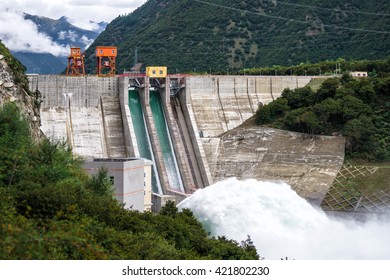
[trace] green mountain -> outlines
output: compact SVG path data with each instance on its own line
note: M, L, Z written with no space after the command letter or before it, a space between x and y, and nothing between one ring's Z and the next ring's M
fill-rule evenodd
M113 45L118 46L117 73L130 68L137 61L149 65L167 65L171 72L218 71L276 65L295 65L304 62L314 62L341 59L381 59L390 55L390 2L384 0L372 1L300 0L296 1L256 0L150 0L129 15L119 16L108 25L87 51L88 67L93 68L95 63L94 50L97 45Z

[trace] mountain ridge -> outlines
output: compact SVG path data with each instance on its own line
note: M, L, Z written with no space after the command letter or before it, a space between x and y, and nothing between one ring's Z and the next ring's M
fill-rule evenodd
M37 32L44 34L50 38L54 44L68 48L74 46L79 47L84 51L94 40L99 35L100 31L106 27L107 23L104 22L96 23L98 30L96 31L83 29L70 23L70 19L65 16L63 16L58 19L53 19L46 17L24 13L24 18L34 23L37 27ZM20 60L27 67L27 73L50 74L57 74L63 72L67 65L67 56L63 55L61 56L57 56L47 52L38 53L26 51L12 51L12 54Z
M340 3L334 0L328 1L319 0L311 1L288 1L246 0L238 2L231 0L202 1L198 0L149 0L131 14L115 18L86 51L87 65L94 62L94 48L99 45L116 45L118 49L117 65L119 70L131 68L137 56L144 65L166 65L172 71L191 72L249 68L277 65L290 65L328 60L345 59L381 59L390 55L390 33L384 27L390 23L390 4L385 1L378 1L374 4L359 0L354 3Z

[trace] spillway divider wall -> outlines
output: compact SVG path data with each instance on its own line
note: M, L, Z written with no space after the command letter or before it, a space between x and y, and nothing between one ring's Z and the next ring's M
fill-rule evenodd
M163 107L167 121L167 126L171 137L171 141L178 166L179 170L184 186L186 193L189 193L195 189L194 183L188 161L185 151L186 151L181 137L179 127L174 116L172 108L170 105L170 79L168 76L166 79L165 88L162 92Z
M102 142L104 146L105 156L110 157L110 150L108 146L107 135L107 123L106 123L103 105L102 97L101 95L99 99L100 105L100 109L102 128Z
M196 117L192 105L191 94L193 89L192 88L191 77L186 77L185 79L186 89L184 93L178 96L180 101L187 127L190 134L192 140L192 144L198 164L202 178L203 186L208 186L214 183L213 181L205 152L203 146L200 133L201 133L198 127Z
M122 119L123 125L124 139L126 148L126 152L128 157L135 157L140 158L140 154L135 136L135 133L133 124L130 111L128 104L129 104L129 83L127 77L121 77L119 80L119 97Z

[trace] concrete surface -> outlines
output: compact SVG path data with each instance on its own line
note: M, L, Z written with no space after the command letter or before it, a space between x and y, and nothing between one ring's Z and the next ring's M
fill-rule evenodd
M101 104L100 102L101 107L103 128L106 147L107 157L110 158L123 158L127 156L125 141L124 136L123 124L119 99L117 96L100 96Z
M93 76L79 77L71 77L55 75L35 75L29 77L30 85L30 90L34 90L38 88L42 95L41 113L41 129L47 137L57 140L69 141L75 154L79 155L85 158L104 157L108 156L105 138L102 112L100 104L100 97L118 97L118 77L102 78ZM121 152L116 156L127 156ZM70 131L72 135L68 135Z
M239 179L280 180L287 182L301 196L319 205L325 196L343 163L345 139L341 137L323 136L310 136L306 134L292 132L281 130L258 127L257 126L243 129L235 129L217 138L203 138L203 145L214 182L235 176Z
M281 95L283 89L288 88L293 89L304 86L309 83L313 77L305 76L204 76L190 76L186 78L186 104L191 104L192 109L195 114L195 119L198 128L204 137L214 137L236 127L249 118L255 113L260 103L267 104Z

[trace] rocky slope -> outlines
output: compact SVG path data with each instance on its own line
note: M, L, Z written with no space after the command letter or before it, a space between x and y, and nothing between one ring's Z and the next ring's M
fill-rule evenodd
M0 107L9 102L13 102L17 104L25 115L30 124L33 135L37 139L41 138L40 123L40 114L39 109L41 101L40 100L40 95L39 91L32 92L28 90L28 80L24 73L25 67L16 59L12 56L7 48L0 42Z

